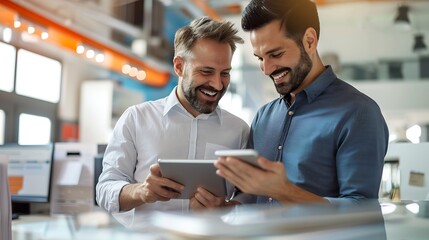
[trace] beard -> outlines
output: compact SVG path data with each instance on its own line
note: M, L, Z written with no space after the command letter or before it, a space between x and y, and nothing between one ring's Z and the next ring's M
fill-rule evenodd
M297 65L293 68L285 67L277 70L272 73L272 75L285 71L289 71L288 76L291 82L285 82L275 85L277 92L282 95L287 96L292 92L298 88L304 80L310 71L313 65L311 60L307 53L306 53L304 48L301 43L300 48L300 59Z
M187 74L184 74L181 86L185 97L189 103L194 109L203 114L208 114L213 112L216 108L217 107L220 100L225 93L226 92L226 88L224 88L220 91L208 86L196 86L198 87L193 86L192 81L192 80L188 78ZM210 101L206 100L200 98L198 92L202 89L204 89L210 91L217 92L216 98L214 101Z

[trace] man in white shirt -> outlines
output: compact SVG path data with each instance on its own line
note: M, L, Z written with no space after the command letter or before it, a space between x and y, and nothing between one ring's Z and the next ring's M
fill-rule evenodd
M231 59L238 43L243 43L232 23L216 21L203 17L178 30L174 39L175 55L173 62L175 71L178 76L178 84L167 98L145 102L128 108L117 122L105 153L103 163L103 169L97 185L97 203L103 208L112 213L135 209L154 210L181 210L210 208L233 204L225 201L225 197L217 197L200 188L203 194L198 193L188 201L175 199L183 188L180 184L162 177L157 162L158 158L193 159L216 159L214 152L221 149L245 148L250 128L244 121L219 107L218 102L225 93L230 82ZM232 194L232 186L227 193Z

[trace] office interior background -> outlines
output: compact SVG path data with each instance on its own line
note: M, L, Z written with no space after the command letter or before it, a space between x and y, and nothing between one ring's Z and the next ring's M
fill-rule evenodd
M61 141L73 141L95 143L106 143L115 121L127 106L144 101L165 97L177 83L177 78L172 70L173 40L175 31L193 19L205 15L234 22L240 30L240 14L247 1L239 0L133 0L124 1L94 0L48 0L44 1L26 0L7 0L0 3L0 52L1 69L0 94L0 143L36 144ZM331 64L341 78L358 88L378 102L388 123L392 141L402 141L423 142L427 140L427 131L429 120L429 81L429 52L427 48L429 31L429 1L411 0L407 1L317 0L321 24L321 35L319 43L319 53L326 64ZM249 122L259 107L277 97L273 83L261 73L249 42L247 33L239 32L246 41L235 53L230 88L220 104Z
M234 22L245 42L235 52L229 89L220 104L250 124L257 110L264 104L278 97L271 80L263 75L253 54L248 35L240 30L240 14L248 0L5 0L0 0L0 145L14 144L29 145L56 143L77 143L97 145L106 144L117 119L128 106L145 101L166 97L177 84L177 77L172 70L173 40L175 31L197 17L205 16ZM429 117L429 24L429 0L314 0L318 8L321 25L321 35L318 49L324 63L332 65L338 76L373 98L380 106L389 128L391 142L410 142L415 144L389 148L379 196L389 198L424 199L429 191L428 145ZM426 178L417 184L409 182L412 173L426 173ZM395 195L400 183L402 196ZM401 181L397 178L401 167ZM68 148L60 144L58 149Z

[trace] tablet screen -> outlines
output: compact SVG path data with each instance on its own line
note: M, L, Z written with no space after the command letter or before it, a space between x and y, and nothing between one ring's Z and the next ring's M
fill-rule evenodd
M226 184L224 179L216 174L216 167L212 164L217 160L195 160L173 159L159 159L158 162L160 166L161 173L163 177L168 178L185 186L185 188L182 193L178 198L183 199L189 199L194 195L198 187L202 187L216 196L220 197L227 195Z

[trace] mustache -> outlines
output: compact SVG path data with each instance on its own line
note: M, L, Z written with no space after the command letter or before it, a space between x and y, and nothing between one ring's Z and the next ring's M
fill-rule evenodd
M225 87L219 90L216 89L212 87L208 86L199 86L198 89L204 89L208 91L212 91L214 92L221 93L225 91Z

